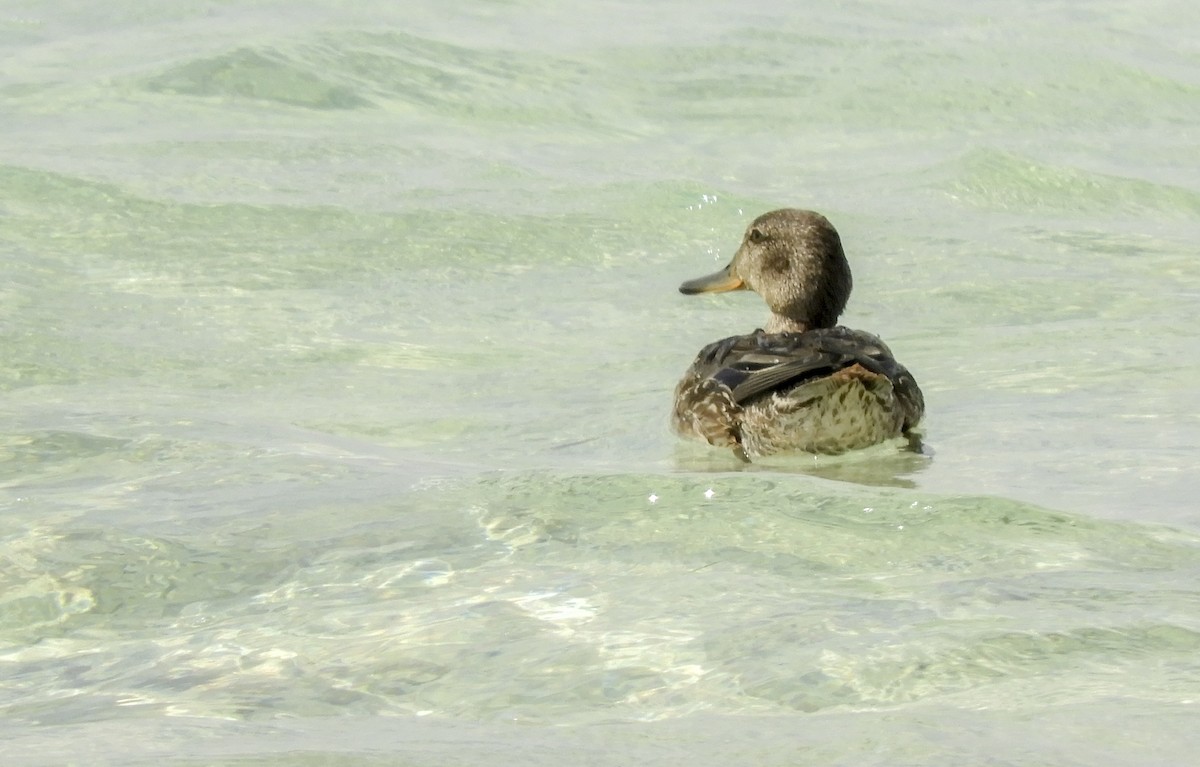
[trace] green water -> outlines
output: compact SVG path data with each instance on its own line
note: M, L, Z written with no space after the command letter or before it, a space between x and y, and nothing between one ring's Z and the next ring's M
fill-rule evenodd
M158 9L24 1L0 20L0 586L0 749L6 764L469 764L1024 765L1188 763L1199 745L1200 656L1200 448L1200 268L1197 263L1200 13L1187 3L974 4L606 3L343 4L315 2L178 3ZM845 323L881 334L923 385L928 405L922 456L887 445L842 458L780 457L745 466L728 454L678 442L666 427L671 388L704 343L761 324L766 310L752 294L682 298L677 283L725 263L752 217L782 205L818 208L842 231L856 280Z

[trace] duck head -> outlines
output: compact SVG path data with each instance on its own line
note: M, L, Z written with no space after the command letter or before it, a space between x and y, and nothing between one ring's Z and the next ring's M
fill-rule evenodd
M684 295L747 289L759 293L773 313L764 330L770 333L797 332L818 328L833 327L848 301L852 286L852 276L837 231L824 216L812 211L795 209L781 209L761 215L748 226L740 246L729 265L716 273L683 283L679 289Z

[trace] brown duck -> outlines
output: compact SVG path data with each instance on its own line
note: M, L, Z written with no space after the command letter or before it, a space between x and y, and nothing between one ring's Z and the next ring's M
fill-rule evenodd
M789 450L833 454L868 446L909 433L919 423L924 411L923 395L909 371L897 361L882 340L872 334L835 325L853 288L851 274L837 231L824 216L808 210L784 209L764 214L753 221L731 263L717 273L683 283L679 290L685 294L751 289L763 297L772 313L764 329L719 340L704 347L675 389L673 425L679 434L731 449L742 459Z

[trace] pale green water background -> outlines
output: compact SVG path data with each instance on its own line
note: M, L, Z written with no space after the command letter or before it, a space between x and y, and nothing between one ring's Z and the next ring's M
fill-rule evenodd
M592 765L1126 765L1194 763L1200 743L1200 262L1200 6L1190 2L969 3L609 2L7 2L0 9L0 756L3 764ZM723 263L753 215L789 204L823 210L841 229L857 279L845 323L881 333L927 392L926 457L886 446L841 460L779 459L745 468L724 454L678 444L665 425L671 387L701 344L761 324L764 307L750 294L684 299L675 285Z

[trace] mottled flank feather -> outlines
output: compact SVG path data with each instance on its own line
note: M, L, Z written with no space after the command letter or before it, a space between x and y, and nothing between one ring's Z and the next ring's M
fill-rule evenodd
M790 451L834 454L865 447L908 433L919 424L924 408L923 396L911 374L895 360L887 346L873 334L834 325L849 296L852 278L837 233L825 218L816 213L789 209L765 214L752 223L733 262L719 273L683 284L684 293L709 292L749 288L763 295L774 312L766 330L723 339L704 347L676 387L673 426L682 435L699 438L715 446L732 448L741 458Z

